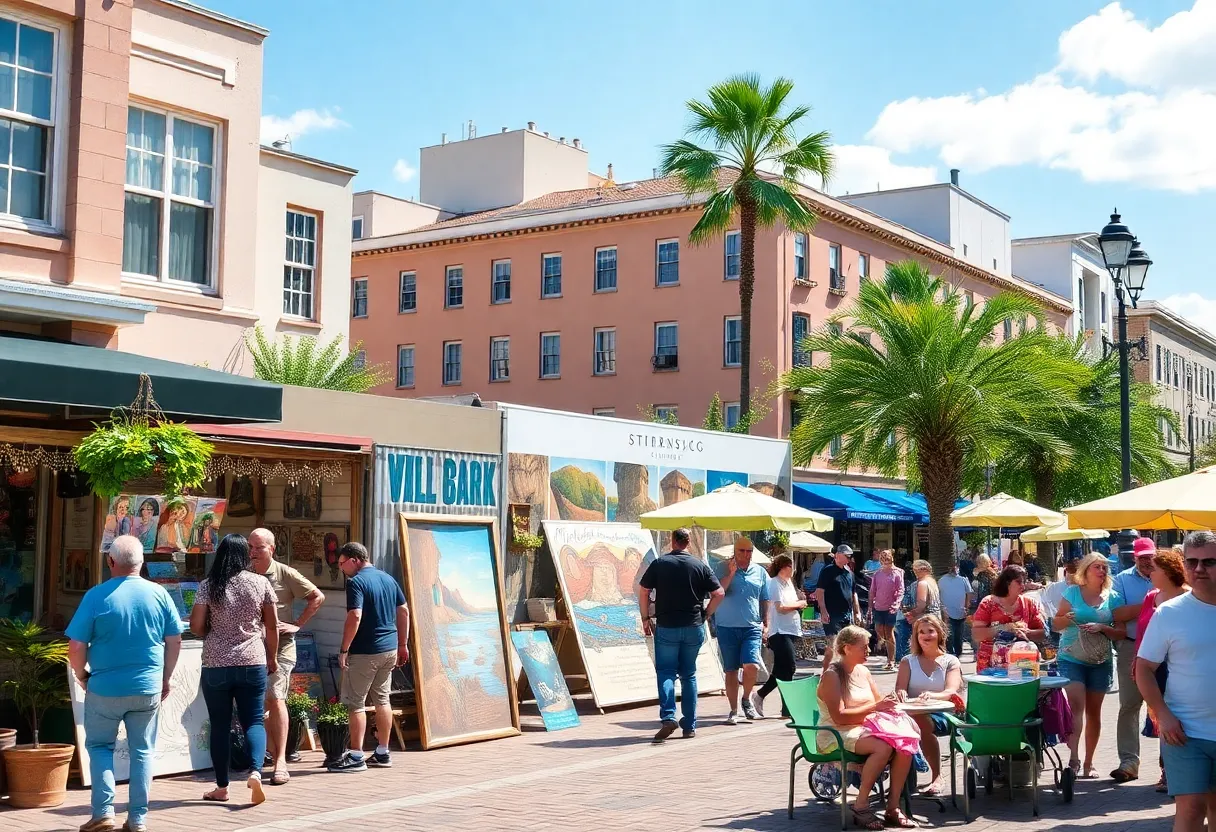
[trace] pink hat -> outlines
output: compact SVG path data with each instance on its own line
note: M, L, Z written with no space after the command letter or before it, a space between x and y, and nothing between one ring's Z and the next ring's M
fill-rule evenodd
M1133 547L1133 551L1134 557L1151 557L1156 554L1157 549L1155 543L1151 538L1145 537L1140 537L1135 540Z

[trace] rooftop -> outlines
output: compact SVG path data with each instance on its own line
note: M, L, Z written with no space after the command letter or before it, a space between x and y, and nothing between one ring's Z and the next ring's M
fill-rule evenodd
M1130 308L1126 311L1130 317L1143 316L1159 318L1171 327L1203 342L1210 349L1216 350L1216 335L1180 315L1157 300L1141 300L1136 308Z
M998 215L1008 221L1010 216L999 210L952 182L943 182L924 185L848 194L836 197L847 202L857 197L882 196L892 194L944 188L954 190L962 196L982 207Z
M260 145L260 151L269 155L274 155L341 173L345 173L354 176L358 173L356 169L297 153L281 148L265 145Z

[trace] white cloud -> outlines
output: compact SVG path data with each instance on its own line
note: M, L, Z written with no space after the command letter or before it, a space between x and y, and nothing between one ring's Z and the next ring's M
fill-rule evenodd
M417 172L416 168L411 165L404 159L397 159L393 167L392 171L394 178L403 183L407 183L413 179Z
M296 141L307 133L340 128L349 126L337 116L338 109L332 111L328 110L300 109L288 116L262 115L260 132L263 143L278 140L287 136Z
M1161 300L1160 303L1186 319L1210 333L1216 334L1216 299L1209 299L1195 292L1175 294Z
M832 194L859 193L881 189L886 190L928 184L938 181L936 167L902 165L892 161L890 151L880 147L861 145L837 145L832 148L835 158L835 171L827 186Z

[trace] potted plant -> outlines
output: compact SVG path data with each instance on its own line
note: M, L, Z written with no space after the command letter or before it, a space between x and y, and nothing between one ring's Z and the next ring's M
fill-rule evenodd
M69 767L76 748L72 744L39 743L40 723L47 710L64 702L68 695L65 668L68 661L68 646L65 640L51 638L47 630L37 624L0 619L0 660L7 664L12 677L4 680L4 686L10 690L17 708L28 719L32 732L32 744L14 746L3 751L9 794L10 805L19 808L37 808L59 806L65 801Z
M128 482L156 475L164 480L164 494L173 495L202 484L206 477L206 466L212 454L212 446L186 426L167 421L155 423L146 416L133 416L117 410L106 423L95 425L95 429L80 442L73 451L78 468L88 475L95 492L108 498L120 493Z
M316 720L318 733L325 755L324 764L328 764L340 758L348 743L349 727L349 714L345 706L340 703L336 696L326 700L318 700L316 707Z
M542 536L523 531L515 530L512 537L511 544L511 548L517 551L524 552L533 552L540 548L544 542Z
M289 694L285 701L288 718L287 745L287 762L296 762L300 760L299 748L304 735L308 729L308 721L318 710L317 702L307 694L300 692L294 692Z

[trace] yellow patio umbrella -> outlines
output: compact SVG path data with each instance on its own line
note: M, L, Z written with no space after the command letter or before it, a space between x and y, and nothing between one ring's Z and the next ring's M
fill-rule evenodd
M1195 530L1216 528L1216 465L1177 477L1148 485L1064 510L1070 526L1145 529L1164 529Z
M833 526L833 519L829 516L805 509L737 484L728 484L707 494L667 506L641 515L639 520L643 528L666 531L695 525L707 530L724 531L758 531L762 530L803 531L829 531Z
M968 505L951 513L951 524L955 527L999 527L1050 526L1059 525L1066 522L1064 515L1038 506L1004 493L999 493L989 498Z
M816 553L825 553L833 551L833 545L828 541L812 533L803 531L791 534L789 544L787 548L791 551L798 551Z
M1039 526L1022 533L1019 538L1024 542L1056 542L1085 539L1089 540L1104 539L1108 537L1108 531L1100 529L1070 529L1066 523L1053 526Z

